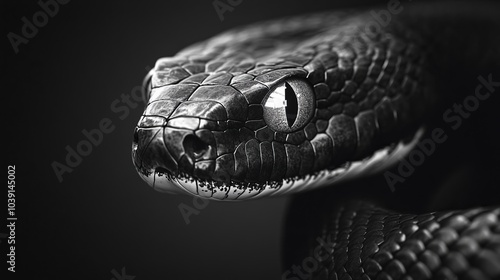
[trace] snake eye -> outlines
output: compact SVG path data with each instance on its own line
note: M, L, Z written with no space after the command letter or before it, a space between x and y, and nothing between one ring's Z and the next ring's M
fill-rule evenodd
M306 81L294 78L290 78L282 82L272 89L264 99L262 103L263 105L263 116L266 123L272 130L279 132L283 132L287 133L295 131L303 127L312 116L314 109L314 94L312 88Z

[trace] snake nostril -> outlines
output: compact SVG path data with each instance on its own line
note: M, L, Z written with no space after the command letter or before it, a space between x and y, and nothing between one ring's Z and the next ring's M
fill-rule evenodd
M184 148L184 150L189 154L194 155L195 158L199 158L201 157L208 151L209 147L208 145L197 137L193 135L189 135L184 138L183 144Z

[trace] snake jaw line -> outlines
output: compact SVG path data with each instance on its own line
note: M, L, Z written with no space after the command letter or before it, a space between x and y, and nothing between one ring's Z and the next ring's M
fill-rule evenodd
M395 144L387 146L360 160L348 162L331 170L327 169L300 177L287 178L281 181L269 181L264 183L231 181L226 182L196 178L184 172L179 172L175 174L158 168L154 170L149 171L145 174L141 173L141 178L157 191L168 193L178 193L199 196L204 198L222 201L227 201L246 200L270 196L279 196L304 191L305 189L310 190L326 186L339 184L354 179L379 173L384 170L397 163L401 158L405 156L413 149L424 134L424 128L420 127L409 140L402 140Z

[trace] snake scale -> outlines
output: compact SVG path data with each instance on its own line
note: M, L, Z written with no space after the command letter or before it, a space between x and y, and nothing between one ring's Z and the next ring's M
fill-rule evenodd
M259 23L231 30L184 49L174 56L159 59L144 81L145 110L135 129L132 150L133 161L140 176L156 190L168 193L185 193L218 200L243 200L287 194L294 195L287 218L283 250L284 260L283 279L500 279L500 210L497 197L486 195L484 200L474 200L475 207L455 211L448 206L469 207L467 203L448 203L446 197L459 198L466 180L447 181L448 194L440 194L437 180L456 160L445 155L445 163L419 167L432 175L415 175L393 193L388 193L386 174L425 139L432 139L432 127L442 125L438 120L446 106L476 91L478 98L498 86L500 59L500 7L491 3L477 4L455 2L418 4L390 1L387 7L326 12ZM493 150L478 156L488 168L477 167L494 178L496 160L486 161L498 154ZM454 156L484 146L466 142L452 148ZM477 184L495 186L484 177L471 176ZM488 118L479 120L494 129L495 122ZM496 99L492 97L485 102L491 105ZM491 140L495 136L480 136Z

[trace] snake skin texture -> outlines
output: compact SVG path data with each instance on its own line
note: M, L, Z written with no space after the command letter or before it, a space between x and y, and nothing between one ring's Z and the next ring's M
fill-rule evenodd
M184 49L172 57L160 58L145 80L144 95L147 105L135 129L132 150L133 162L141 178L156 190L169 193L183 193L218 200L242 200L288 194L296 194L287 221L284 246L284 279L500 279L500 210L496 196L484 194L488 201L474 200L474 207L467 210L469 205L458 202L465 180L452 180L443 191L437 183L452 163L467 160L458 158L484 145L464 140L445 161L430 168L432 177L419 176L419 195L409 194L404 201L398 195L412 189L408 184L392 197L388 195L376 203L344 199L341 192L335 192L347 184L352 193L380 192L369 179L396 164L413 149L442 115L441 109L467 94L465 80L481 73L497 81L500 67L500 6L489 3L478 5L449 2L444 4L406 5L400 15L392 15L386 24L370 29L376 9L326 12L259 23L231 30ZM456 204L448 204L443 199L424 209L423 195L457 199ZM487 171L498 162L498 152L482 152L483 157L495 160L475 169ZM474 175L477 184L495 186L484 177ZM312 189L323 201L304 198ZM488 118L481 124L494 129L498 124ZM316 257L318 241L324 257ZM476 139L495 139L485 135L470 137ZM397 200L404 211L397 208L390 200Z
M331 212L330 221L324 222L315 242L302 260L294 263L302 269L290 269L283 279L300 279L302 274L313 279L500 279L500 208L477 208L470 210L438 212L418 215L394 213L362 201L355 201L337 205Z

